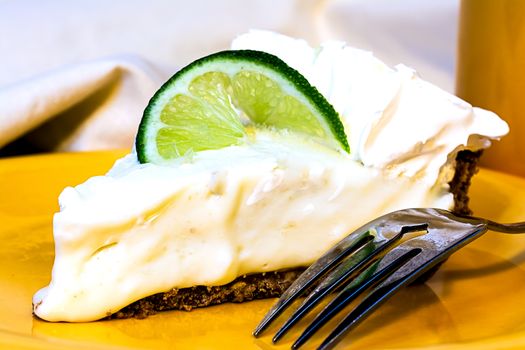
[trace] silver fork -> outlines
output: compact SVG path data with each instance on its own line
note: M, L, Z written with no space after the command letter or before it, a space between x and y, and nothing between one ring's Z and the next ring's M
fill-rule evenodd
M366 292L365 296L336 327L321 344L318 349L331 349L349 332L400 289L433 270L453 253L482 235L488 230L512 234L525 233L525 222L509 224L502 224L485 219L467 216L459 216L443 209L415 208L396 211L373 220L347 236L314 263L285 291L281 297L265 316L252 334L257 337L297 298L313 288L310 293L277 332L273 338L274 344L278 340L327 296L335 291L339 292L307 327L292 346L292 350L299 348L323 326L348 305Z

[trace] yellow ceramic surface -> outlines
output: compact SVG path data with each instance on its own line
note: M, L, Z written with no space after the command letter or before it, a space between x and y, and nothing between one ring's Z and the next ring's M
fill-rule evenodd
M123 152L45 155L0 160L0 348L5 349L280 349L289 348L292 339L298 335L297 329L278 346L272 346L269 333L259 339L251 338L251 331L270 306L274 300L224 305L186 312L165 312L140 321L135 319L103 321L82 324L50 323L34 318L31 313L31 297L35 291L49 282L53 259L52 216L57 209L57 197L63 187L80 183L91 176L104 173ZM454 255L427 284L406 288L353 332L339 349L351 344L353 349L525 349L525 236L511 236L489 232L483 237ZM475 178L471 192L472 206L477 215L502 221L525 220L525 180L483 169ZM319 336L311 345L319 344Z

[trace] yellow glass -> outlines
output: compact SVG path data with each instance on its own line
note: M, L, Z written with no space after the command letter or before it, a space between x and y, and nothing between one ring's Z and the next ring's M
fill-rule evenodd
M520 175L525 177L525 0L461 0L456 94L474 105L494 111L510 124L511 132L499 142L495 142L482 158L482 165Z
M271 344L271 332L256 340L250 333L275 300L265 300L240 304L226 304L187 312L177 311L160 313L142 320L131 319L78 323L51 323L34 318L31 313L31 298L34 292L49 282L54 253L52 230L52 215L58 210L57 197L65 186L78 184L91 176L103 174L124 151L77 154L56 154L6 159L0 161L0 349L28 350L87 349L105 350L168 349L224 349L279 350L288 349L305 324L295 329L277 347ZM507 235L490 232L452 256L440 270L426 283L404 289L349 335L338 349L370 350L375 349L477 350L484 349L525 349L525 261L523 254L525 235ZM525 220L525 179L489 170L483 169L474 179L471 194L472 208L476 214L504 222ZM328 329L323 329L305 349L313 349L328 333Z

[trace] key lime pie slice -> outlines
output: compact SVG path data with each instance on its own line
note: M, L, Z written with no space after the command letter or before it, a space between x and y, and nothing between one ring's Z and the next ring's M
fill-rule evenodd
M268 32L254 31L236 38L230 51L214 54L196 61L174 75L151 99L140 125L134 151L116 163L107 175L95 177L73 188L67 187L59 197L60 211L54 216L55 259L51 283L33 296L34 314L48 321L89 321L108 317L142 317L159 310L187 309L230 301L242 301L279 295L301 270L353 229L386 212L409 207L436 207L468 212L466 192L481 149L508 132L508 125L491 112L474 107L419 78L414 71L404 66L389 68L369 53L333 41L315 49L303 41Z

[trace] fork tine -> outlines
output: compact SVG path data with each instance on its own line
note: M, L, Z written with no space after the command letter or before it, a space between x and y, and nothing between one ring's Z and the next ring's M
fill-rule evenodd
M346 287L321 311L299 337L292 346L293 349L298 349L322 327L349 304L367 290L376 286L381 283L396 272L400 268L417 255L421 253L422 248L415 248L408 251L368 278L364 278L357 284L352 284Z
M353 272L351 277L344 279L348 280L357 275L365 272L362 272L371 266L368 266L374 263L367 258L374 250L373 242L369 242L369 243L334 269L328 275L305 299L302 303L283 324L276 333L272 340L273 344L277 342L299 321L327 295L341 284L336 283L332 284L329 282L338 282L338 277L344 276L347 271Z
M351 255L374 239L367 229L366 231L349 235L325 254L316 262L312 265L283 293L278 301L270 310L256 328L253 333L255 337L259 336L294 300L318 280L322 276L329 271L347 256Z
M486 226L478 226L466 235L436 255L428 259L423 261L412 269L406 274L390 283L373 290L362 302L353 309L324 341L317 350L326 350L331 349L341 341L345 334L357 326L373 312L393 295L403 287L408 285L435 266L443 261L462 247L468 244L488 231Z
M387 300L396 292L409 283L404 279L400 279L388 285L379 288L375 290L346 317L343 320L323 342L318 348L318 350L325 350L332 349L335 345L341 341L345 334L354 328L359 324L375 310Z
M272 340L275 343L280 339L299 321L325 297L341 285L367 269L378 260L380 255L396 244L406 233L427 230L428 224L418 224L420 225L403 226L398 234L383 244L376 248L370 253L362 254L355 259L351 256L346 261L335 268L328 275L303 302L276 333ZM366 245L361 248L365 252Z

